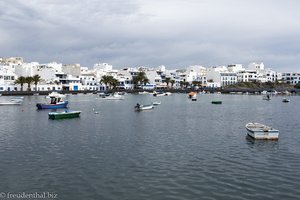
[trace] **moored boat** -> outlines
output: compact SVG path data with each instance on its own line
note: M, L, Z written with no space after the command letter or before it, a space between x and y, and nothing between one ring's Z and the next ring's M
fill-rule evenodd
M64 95L62 95L58 93L54 92L53 92L48 95L48 98L50 98L50 104L49 102L47 103L37 103L36 105L38 109L53 109L66 108L68 104L68 101L64 101L63 98L64 97L66 96Z
M123 100L124 98L124 96L116 93L105 97L104 99L109 100Z
M210 102L213 104L222 104L222 101L218 100L214 100Z
M0 105L4 106L5 105L21 105L23 100L22 99L18 99L14 98L15 99L11 99L8 101L2 101L1 100Z
M149 92L145 91L141 91L143 92L138 92L138 94L149 94Z
M159 101L155 101L151 104L156 105L160 105L162 103Z
M189 92L188 95L189 98L193 98L192 97L197 95L197 93L195 92Z
M283 98L282 102L286 102L284 103L290 102L290 99L284 98Z
M161 91L157 92L158 91L154 91L153 94L153 96L157 97L158 96L167 96L166 93L165 93Z
M270 95L264 95L263 98L263 100L267 100L267 101L271 100Z
M154 105L153 104L147 105L142 105L138 104L134 107L136 111L138 111L149 110L154 109Z
M62 112L52 112L48 113L49 119L60 119L71 118L75 118L80 116L81 111L72 111L66 110Z
M245 127L246 127L247 131L249 136L255 139L272 139L277 140L279 136L279 132L278 130L260 123L255 123L249 122L251 123L247 123Z

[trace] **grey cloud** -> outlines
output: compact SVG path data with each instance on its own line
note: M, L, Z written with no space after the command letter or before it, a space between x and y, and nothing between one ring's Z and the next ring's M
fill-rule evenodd
M171 0L160 1L132 0L127 1L115 0L90 0L86 1L76 0L61 1L57 0L45 0L41 1L33 0L24 1L10 0L0 1L0 16L0 48L1 56L23 56L26 60L44 62L56 61L66 63L80 63L89 67L96 62L107 62L112 64L116 67L145 65L149 66L164 65L168 67L187 66L191 64L200 64L205 66L235 63L247 64L254 61L264 61L266 65L281 70L287 69L297 71L299 67L299 43L300 28L298 24L300 17L298 10L300 2L293 0L289 0L284 2L267 0L262 1L206 0L191 0L187 1Z

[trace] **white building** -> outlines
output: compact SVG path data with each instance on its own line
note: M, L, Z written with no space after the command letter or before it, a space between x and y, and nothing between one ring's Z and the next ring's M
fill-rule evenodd
M283 72L285 73L281 73L282 79L284 83L287 83L293 85L300 84L300 73L290 72Z
M231 64L227 66L228 71L231 72L237 73L245 70L245 68L243 68L242 64Z
M85 74L87 73L83 74L79 77L80 79L81 84L82 82L82 89L85 90L89 90L93 91L98 90L99 80L98 82L94 74L93 73L89 74Z
M21 65L16 65L15 68L15 73L18 77L22 76L24 77L33 76L37 74L37 70L39 66L39 63L37 62L32 62L30 63L24 63Z
M264 66L263 62L258 63L254 62L249 64L247 69L252 70L264 70Z
M237 75L237 82L257 82L258 80L258 75L256 70L246 70L239 72Z
M17 86L14 83L16 79L16 75L12 71L7 69L2 65L0 65L0 91L15 91L17 90Z

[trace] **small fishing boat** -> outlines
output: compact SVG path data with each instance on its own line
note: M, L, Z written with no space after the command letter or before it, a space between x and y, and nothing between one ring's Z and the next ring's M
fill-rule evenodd
M269 126L264 125L264 124L259 123L255 123L249 122L251 123L247 123L245 127L246 127L247 131L249 136L255 139L274 139L274 140L278 139L279 133L279 131Z
M143 92L138 92L138 94L149 94L149 92L145 91L141 91Z
M153 104L147 105L142 105L138 104L134 107L136 111L141 111L154 109L154 105Z
M124 96L117 93L114 93L114 94L104 97L104 99L109 100L123 100L124 98Z
M210 102L213 104L222 104L222 101L218 100L214 100Z
M166 93L165 93L161 91L158 92L154 91L153 94L153 96L157 97L160 96L166 96Z
M189 92L188 95L189 98L191 98L197 95L197 93L195 92Z
M0 106L9 105L21 105L23 100L24 99L15 98L13 99L8 100L10 101L2 101L0 102Z
M282 102L286 102L284 103L290 102L290 99L284 98L283 98Z
M49 119L60 119L71 118L75 118L80 116L81 111L72 111L66 110L62 112L52 112L48 113Z
M37 103L36 105L38 109L53 109L66 108L68 103L68 101L64 101L63 98L66 96L55 92L50 93L47 97L48 98L50 98L50 102L46 103Z
M267 100L267 101L271 100L270 95L264 95L263 98L263 100Z
M197 101L197 93L195 92L189 92L188 94L188 98L189 98L193 101Z
M156 101L151 104L156 105L160 105L162 103L159 101L160 102Z

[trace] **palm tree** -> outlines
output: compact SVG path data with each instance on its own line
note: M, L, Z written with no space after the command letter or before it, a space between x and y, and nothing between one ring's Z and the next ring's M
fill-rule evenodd
M15 79L15 84L20 84L21 86L21 91L23 91L23 86L25 82L26 84L26 78L22 76L20 76L16 81Z
M135 89L138 84L139 83L138 76L133 76L132 78L132 82L134 86Z
M37 86L38 82L42 81L41 80L41 77L40 76L36 74L36 76L35 74L32 78L33 83L34 82L35 87L35 91L37 91Z
M170 76L169 78L168 76L165 80L165 81L167 85L168 88L169 86L169 84L171 80Z
M186 88L191 84L189 82L184 82L185 88Z
M132 81L136 88L136 85L143 83L145 86L148 82L149 84L149 80L146 75L145 72L138 72L138 74L132 78Z
M119 83L118 80L112 77L112 78L109 83L111 87L112 85L113 89L117 88L115 87L118 86Z
M28 90L29 91L31 91L31 86L30 86L33 81L32 77L30 75L29 77L25 77L25 83L29 84L28 85L27 91Z
M100 81L100 84L104 83L103 84L105 85L106 89L108 85L111 81L113 77L111 76L104 75L104 77L103 75Z
M185 83L184 81L180 81L179 83L181 88L184 88L182 87L186 84Z
M175 82L176 81L172 79L171 81L170 79L171 86L173 89L173 86Z
M145 86L148 82L149 84L149 79L147 77L143 79L142 82Z

